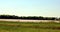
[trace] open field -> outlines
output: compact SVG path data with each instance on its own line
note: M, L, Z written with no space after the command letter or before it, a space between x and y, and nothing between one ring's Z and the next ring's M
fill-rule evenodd
M13 22L7 21L9 22L5 21L0 21L0 32L60 32L60 23L50 22Z

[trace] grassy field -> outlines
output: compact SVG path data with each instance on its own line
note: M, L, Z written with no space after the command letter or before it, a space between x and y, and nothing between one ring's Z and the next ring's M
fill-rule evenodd
M4 21L0 21L0 32L60 32L60 23L48 22L49 23L44 22L46 23L39 22L35 23L37 22L10 22Z

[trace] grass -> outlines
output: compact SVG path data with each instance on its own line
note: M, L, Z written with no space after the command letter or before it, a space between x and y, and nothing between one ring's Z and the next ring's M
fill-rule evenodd
M0 32L60 32L60 23L48 22L49 23L43 22L10 22L4 21L0 21Z

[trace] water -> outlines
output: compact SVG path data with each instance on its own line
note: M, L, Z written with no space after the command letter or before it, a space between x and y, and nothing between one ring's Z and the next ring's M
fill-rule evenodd
M8 21L19 22L55 22L59 23L59 21L53 20L29 20L17 19L0 19L0 21Z

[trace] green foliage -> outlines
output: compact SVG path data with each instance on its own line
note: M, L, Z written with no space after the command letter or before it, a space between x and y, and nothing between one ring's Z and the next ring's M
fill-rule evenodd
M36 16L26 16L28 17L24 16L22 16L18 17L20 16L10 15L0 15L0 19L26 19L37 20L56 20L58 18L54 17L48 17Z

